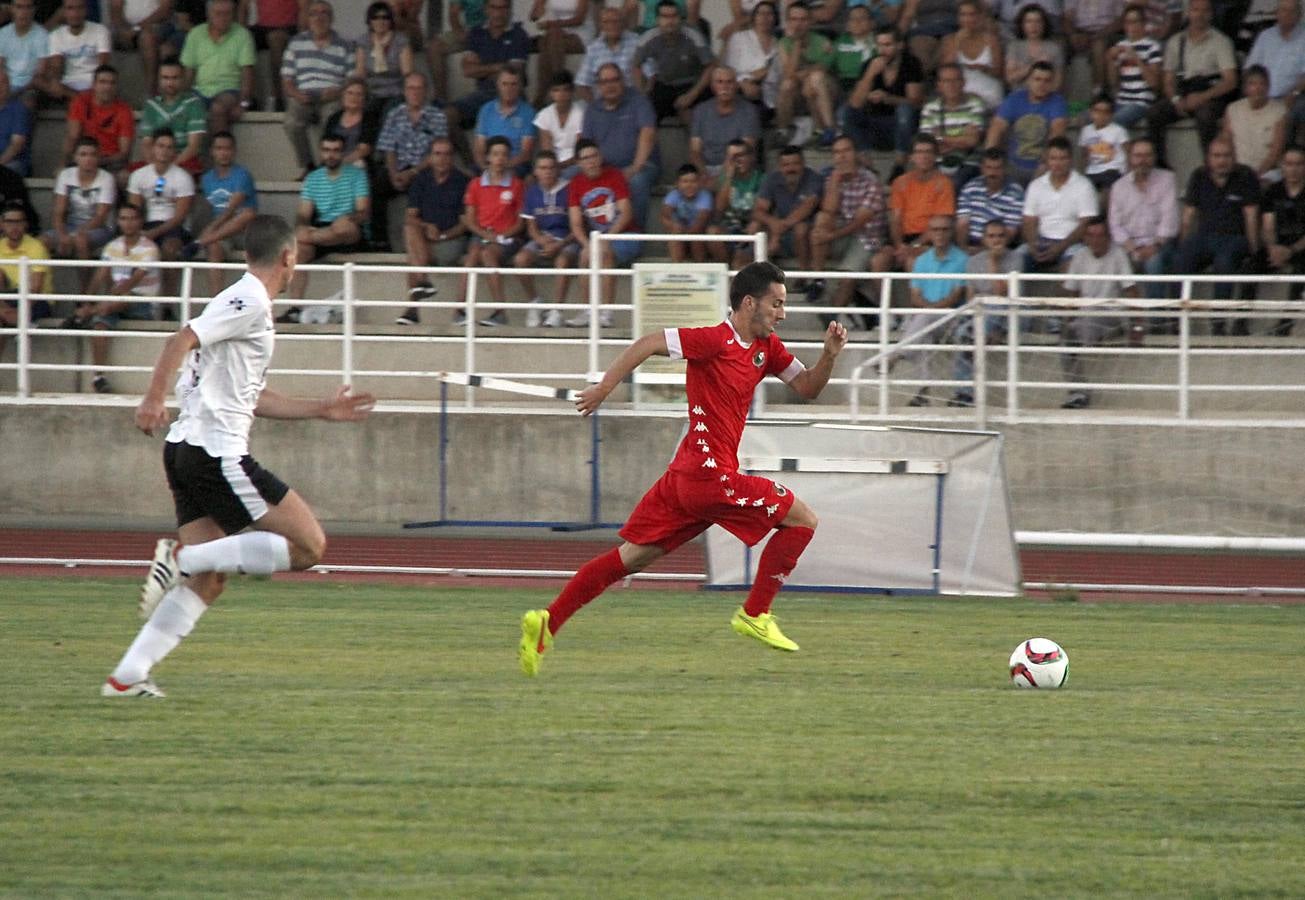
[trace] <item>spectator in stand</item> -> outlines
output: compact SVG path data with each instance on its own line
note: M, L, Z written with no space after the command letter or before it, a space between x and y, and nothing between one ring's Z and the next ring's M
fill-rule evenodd
M868 6L858 5L847 10L847 30L834 41L834 61L831 69L841 96L849 95L869 63L877 53L873 19Z
M454 150L452 142L446 137L434 139L427 163L414 179L408 190L404 233L407 265L420 268L432 265L443 267L460 265L466 254L468 229L463 217L465 196L469 182L467 176L454 167ZM436 290L426 274L413 272L407 276L409 301L415 303L426 302L436 295ZM400 325L417 325L420 321L420 310L413 305L394 321ZM459 296L465 296L465 276L459 276Z
M0 166L0 208L11 202L19 202L23 207L31 234L40 234L39 224L40 218L30 201L29 193L23 178L5 166Z
M590 6L589 0L533 0L529 17L540 29L533 41L538 60L538 77L539 85L534 105L541 108L549 101L548 91L554 76L566 69L566 54L583 54L595 35L589 12Z
M820 176L805 164L801 148L790 144L779 152L778 169L767 174L757 195L752 221L746 230L752 234L763 230L768 237L767 257L773 259L780 257L796 258L799 270L811 270L811 226L823 195L823 186Z
M660 176L660 161L657 140L656 116L649 101L642 94L627 90L618 66L606 63L597 73L598 97L586 110L580 137L596 141L603 163L620 169L625 188L631 201L634 218L622 231L643 232L647 221L647 212L651 190Z
M1108 96L1102 95L1093 100L1090 109L1090 122L1082 127L1079 134L1080 165L1088 178L1103 196L1107 195L1111 186L1125 173L1127 166L1127 146L1130 138L1127 130L1113 121L1114 105Z
M929 243L910 265L913 274L966 274L970 257L951 242L955 227L952 216L945 214L934 214L927 219L925 235ZM962 279L911 279L909 292L911 308L933 310L953 308L961 304L966 295L966 282ZM928 343L943 343L953 339L954 325L938 326L938 315L915 312L907 318L903 333L904 338L913 336L932 326L935 330L923 340ZM932 351L907 351L917 367L917 377L926 381L934 380L934 363L940 354ZM913 407L929 406L929 388L927 384L920 388L907 404Z
M376 167L372 195L373 236L378 241L388 240L387 201L389 197L406 193L424 164L435 139L449 136L448 123L444 113L428 101L427 81L423 73L413 72L404 78L404 105L392 109L386 117L376 145L376 152L384 156L384 168Z
M1224 139L1216 138L1206 152L1206 165L1191 173L1183 200L1182 226L1173 269L1178 274L1200 274L1208 265L1216 275L1249 275L1249 263L1259 251L1259 202L1261 194L1259 181L1248 167L1236 163L1232 145ZM1222 282L1214 286L1215 299L1232 299L1232 283ZM1234 321L1232 332L1238 335L1248 335L1246 319ZM1211 324L1213 334L1222 335L1227 330L1224 320L1213 320Z
M575 90L571 74L564 69L553 76L549 91L551 103L536 114L534 121L538 136L540 149L554 153L561 170L574 165L575 145L580 136L587 104L574 98Z
M1089 56L1092 90L1093 95L1099 94L1107 83L1107 52L1121 28L1121 18L1125 4L1124 0L1066 0L1063 20L1065 36L1071 55L1082 54Z
M1009 248L1014 232L1001 219L991 219L981 226L981 245L972 250L965 270L968 275L985 277L969 279L966 287L967 301L972 301L978 296L1006 297L1009 291L1008 273L1021 270L1023 263L1022 251ZM1008 321L1005 315L993 314L1008 308L1003 305L991 304L987 308L985 333L989 339L1000 339L1006 334ZM963 349L955 355L953 381L972 382L974 375L974 353L972 349ZM965 315L952 332L952 342L967 348L975 342L975 319ZM973 387L963 386L956 389L948 405L954 407L968 407L974 405ZM957 235L967 233L958 220L956 227Z
M742 141L755 153L761 137L760 116L755 106L747 100L738 97L738 80L733 70L725 66L717 66L712 73L711 82L714 98L700 104L693 110L689 146L689 162L695 165L705 179L705 187L710 191L717 189L729 146L736 141Z
M980 174L965 185L961 191L957 205L957 245L971 254L981 252L986 245L982 243L987 222L998 221L1005 225L1008 238L1013 241L1021 234L1025 193L1023 186L1008 176L1004 151L999 148L990 148L984 151L980 165Z
M1129 172L1113 186L1110 194L1108 216L1113 241L1127 253L1137 274L1162 275L1170 271L1179 224L1175 176L1171 171L1155 168L1155 147L1148 138L1138 138L1129 145ZM1168 295L1165 283L1147 281L1143 289L1149 298L1160 299Z
M1145 8L1146 16L1145 32L1147 36L1158 41L1163 45L1180 27L1184 14L1184 0L1139 0L1139 4Z
M203 142L207 134L207 114L203 100L193 92L184 89L184 73L179 59L172 57L160 63L158 79L159 94L145 102L140 118L141 156L146 161L152 160L153 133L162 128L167 128L175 135L181 148L175 163L196 177L203 172L202 158Z
M355 61L352 45L337 34L332 27L333 9L327 0L313 0L308 7L308 28L291 39L285 51L280 77L287 108L283 127L302 170L298 180L302 180L314 166L308 135L308 126L322 123L337 110L343 87Z
M156 84L159 60L178 53L183 36L172 24L173 0L133 0L129 3L124 0L108 0L110 30L115 48L124 51L139 50L146 86Z
M659 0L657 30L644 35L635 54L634 82L637 89L649 96L659 120L674 116L684 124L688 124L692 108L707 90L714 64L711 52L697 30L682 24L679 8L673 0Z
M237 147L235 136L228 131L213 135L210 150L213 166L202 175L200 187L206 201L210 218L193 243L184 248L183 255L190 259L203 253L212 264L226 262L228 246L242 237L245 229L258 213L258 199L253 177L246 168L235 162ZM223 288L225 274L221 269L211 268L206 272L210 296L216 296Z
M943 64L954 64L960 67L963 77L962 91L981 100L986 110L996 109L1005 97L1005 56L998 32L980 0L962 0L957 5L959 29L955 34L944 37L939 58ZM939 80L942 76L942 64L934 73Z
M725 162L713 205L715 223L707 231L712 234L750 235L748 230L762 183L762 174L756 165L756 153L752 146L737 138L728 145ZM750 240L736 244L714 243L709 245L708 251L718 262L732 259L733 268L740 268L755 258L754 247Z
M486 0L451 0L449 5L447 29L441 31L440 17L432 6L428 25L430 37L426 47L431 75L433 95L443 101L449 100L448 61L453 54L470 49L469 38L470 30L484 25L487 17Z
M628 25L643 36L657 27L658 7L659 0L622 0L621 7ZM680 19L688 26L696 31L708 42L711 37L711 25L701 16L701 0L674 0Z
M1062 271L1067 258L1077 251L1087 222L1099 214L1099 206L1096 190L1087 178L1072 168L1072 147L1066 137L1058 136L1050 140L1046 152L1046 172L1029 184L1023 211L1023 235L1025 243L1025 272Z
M773 35L775 26L778 20L778 14L771 0L729 0L732 17L730 22L718 32L718 37L723 47L728 48L734 37L756 27L757 23L756 13L759 6L769 4L774 17L771 21L769 34ZM891 7L894 20L900 4L900 0L892 0L891 4L875 0L873 7L875 13ZM871 5L862 3L856 5L865 5L871 10ZM740 72L745 70L735 66Z
M930 246L938 246L928 241L927 231L936 217L945 216L951 224L955 211L955 196L952 181L937 168L938 148L936 139L927 134L920 134L914 140L911 156L911 169L891 182L889 228L894 265L901 270L910 271L915 259ZM949 235L945 246L952 247L952 239Z
M319 143L321 166L313 170L304 181L298 206L296 235L299 265L309 263L322 254L333 252L348 252L361 246L369 213L370 196L366 175L357 167L343 165L343 143L338 136L323 135ZM293 298L303 298L309 276L303 269L295 271L288 293ZM300 307L292 307L278 318L277 322L298 322L300 317Z
M851 272L886 271L892 263L892 251L885 246L887 215L883 187L873 172L858 162L855 145L849 136L839 135L832 145L833 168L825 180L824 190L812 231L812 270L824 270L831 258L838 259L838 268ZM833 299L833 306L849 307L858 284L850 279L841 279ZM823 280L817 279L808 284L807 297L809 302L820 303L826 287ZM820 319L827 324L833 317L823 313Z
M0 68L0 165L21 176L31 175L31 143L33 122L32 111L21 99L10 95L7 72Z
M529 241L513 259L512 264L520 269L538 268L550 262L559 269L575 268L581 249L571 233L568 199L569 182L561 177L561 170L555 153L542 149L536 156L533 182L526 189L522 215L525 222ZM528 328L559 327L562 323L561 310L553 309L546 313L533 307L527 313L526 324ZM533 305L542 303L533 275L523 274L518 276ZM572 275L560 274L558 302L567 303Z
M0 265L0 292L13 294L19 290L21 275L17 260L26 257L31 260L48 260L50 255L42 242L28 233L29 221L22 201L11 200L0 206L0 261L13 261L8 265ZM50 269L44 265L32 265L27 268L29 293L46 293L52 285ZM18 304L16 300L4 299L0 304L0 327L13 328L18 325ZM29 304L29 325L50 316L52 310L46 300L31 300ZM6 338L0 333L0 354L3 350Z
M1114 122L1127 128L1143 120L1162 86L1162 70L1163 48L1160 42L1146 33L1146 13L1144 5L1135 3L1125 9L1122 19L1124 37L1107 52L1107 83L1114 96L1116 106Z
M154 135L151 164L136 170L130 175L127 185L128 201L142 210L145 221L145 236L157 244L163 260L178 260L182 250L192 239L185 226L193 205L195 190L192 176L175 164L176 150L175 136L169 129L158 129ZM168 294L175 294L176 270L164 271L163 280Z
M600 68L609 64L615 65L627 86L633 86L635 69L634 58L638 48L639 36L626 28L625 19L617 6L604 6L599 14L599 36L587 48L575 79L580 98L585 101L592 101L596 95L595 89Z
M1044 62L1051 66L1052 78L1050 91L1059 92L1063 83L1065 60L1063 46L1053 37L1050 16L1044 8L1033 2L1019 9L1014 30L1015 39L1007 45L1005 59L1005 78L1008 91L1013 92L1027 87L1035 63Z
M664 198L661 214L661 229L669 236L667 243L672 262L705 262L708 254L706 244L702 242L690 242L673 239L678 235L705 235L712 216L714 204L712 194L704 189L698 167L692 163L685 163L679 169L675 187Z
M1041 163L1050 140L1065 135L1068 123L1068 106L1064 97L1052 90L1053 72L1049 63L1035 62L1027 79L1028 87L1013 91L1000 105L989 126L985 145L990 148L1001 147L1006 151L1012 174L1022 185L1026 185L1041 172Z
M14 0L10 5L12 20L0 30L0 57L3 61L13 95L21 98L29 108L35 108L38 78L44 66L44 61L49 55L49 34L43 26L35 21L35 0Z
M520 24L511 20L510 0L486 0L485 7L486 20L484 24L473 27L467 35L467 49L461 60L462 73L467 78L475 81L475 88L472 93L457 100L452 106L456 125L464 127L475 122L480 109L497 97L496 77L504 70L512 70L524 78L530 50L530 39Z
M161 260L159 248L143 232L142 211L128 203L119 209L117 216L120 236L106 243L100 257L108 265L95 269L87 293L106 294L114 299L80 303L72 317L64 323L65 327L77 328L90 327L97 331L115 330L121 320L151 320L155 318L154 304L148 299L133 300L125 298L152 298L158 295L160 287L159 269L148 266ZM113 389L103 369L109 362L110 338L98 335L91 338L92 363L96 368L91 387L98 393L110 393Z
M1263 198L1261 227L1269 271L1274 274L1305 275L1305 150L1293 146L1284 153L1281 165L1283 180L1268 187ZM1292 280L1289 290L1291 300L1300 301L1305 294L1305 277ZM1291 334L1295 319L1283 318L1274 326L1273 335L1285 337Z
M1161 166L1166 165L1167 130L1170 125L1190 116L1194 119L1203 151L1208 149L1210 143L1218 134L1222 113L1237 87L1236 61L1231 40L1210 25L1212 10L1211 0L1188 0L1188 26L1168 40L1163 61L1163 98L1150 109L1146 119L1149 136L1155 145Z
M207 17L206 0L175 0L173 19L173 26L183 35L187 33L193 28L205 22Z
M1284 101L1269 99L1269 74L1263 66L1253 65L1246 69L1243 76L1243 98L1229 104L1225 110L1221 132L1221 137L1233 144L1236 161L1251 168L1261 181L1276 180L1280 175L1277 168L1287 142L1288 109Z
M378 118L403 101L403 80L413 69L413 49L406 34L395 29L395 13L385 0L376 0L367 6L366 15L367 32L356 41L354 77L365 78L370 110Z
M940 158L940 170L951 179L956 193L979 172L979 161L986 123L986 108L980 98L965 91L961 65L946 61L938 67L936 74L938 96L924 105L919 126L919 134L932 136L937 142Z
M272 109L283 113L286 109L280 76L286 49L292 37L311 26L307 14L307 4L298 0L253 0L256 24L248 26L254 41L255 51L267 50L268 56L268 81L270 88ZM237 0L236 21L247 24L250 20L250 0Z
M70 102L77 94L91 89L97 68L109 62L112 42L108 29L97 22L87 21L87 0L65 0L62 7L64 23L50 33L48 44L49 55L45 61L38 85L47 96L59 102Z
M233 0L206 0L207 21L204 25L192 28L187 35L180 58L186 74L186 87L195 91L208 107L209 132L227 131L253 104L255 51L253 37L244 26L234 22L235 6Z
M341 108L330 116L323 127L323 133L339 136L343 141L343 163L370 172L376 168L376 155L374 151L379 139L381 121L378 108L369 101L366 84L361 78L351 77L346 81L341 94Z
M920 110L924 103L924 71L920 63L890 27L879 31L876 36L878 55L872 60L849 97L843 120L845 130L853 139L859 151L894 149L897 165L904 166L912 147L912 141L918 126Z
M74 165L62 170L55 180L51 228L41 238L51 255L59 258L92 259L113 234L111 213L117 197L116 183L112 175L100 167L98 144L94 138L84 137L77 140L74 155ZM91 273L90 269L78 269L82 291L86 289Z
M632 232L635 228L633 210L629 187L621 170L605 163L600 147L592 138L582 138L577 144L576 156L581 170L571 179L568 190L568 204L572 235L581 248L579 267L588 267L595 249L590 242L590 231L597 231L608 235ZM600 265L604 268L629 265L640 254L638 241L605 241L601 243ZM602 303L609 305L614 301L614 276L603 276ZM568 326L583 327L590 325L590 314L587 306L575 316L565 321ZM611 312L605 309L599 315L599 327L610 327L612 322ZM614 75L620 85L620 77L614 66L606 66L600 74L600 87L603 75Z
M780 41L775 63L778 73L778 91L776 101L776 124L783 130L792 126L800 97L819 130L822 146L830 146L835 134L834 84L831 72L834 60L833 46L828 38L811 30L811 12L806 0L796 0L788 6L785 35ZM805 135L801 140L794 136L795 143L805 143Z
M488 141L495 136L505 137L509 141L510 151L508 166L514 173L523 178L529 175L536 147L537 133L534 123L536 112L533 107L522 99L522 75L516 71L503 70L496 77L497 98L484 104L477 115L472 159L480 170L487 168Z
M932 74L938 64L941 39L957 31L958 21L954 0L904 0L898 19L894 25L895 33L903 35L910 48L909 52L919 61L926 74Z
M1104 300L1138 296L1137 286L1127 277L1133 274L1127 252L1112 243L1107 223L1103 217L1092 217L1084 228L1083 247L1069 262L1067 273L1071 278L1063 286L1073 297ZM1124 328L1127 322L1124 317L1084 316L1071 316L1062 330L1061 343L1070 348L1093 347ZM1080 385L1087 381L1085 357L1082 353L1067 353L1060 355L1062 370L1067 381ZM1090 394L1085 388L1079 387L1071 390L1061 407L1065 409L1082 409L1090 405ZM1139 319L1129 329L1131 343L1140 344L1146 331ZM1116 280L1079 280L1073 276L1114 276Z
M96 71L92 89L78 95L70 105L61 158L66 164L72 164L74 147L80 137L89 137L95 139L100 152L99 166L116 175L125 185L127 165L135 138L135 116L130 106L118 97L118 73L111 65L101 65Z
M1288 141L1297 144L1305 143L1305 28L1301 24L1300 0L1278 0L1275 26L1260 32L1244 64L1247 72L1255 65L1263 66L1267 70L1269 82L1268 95L1274 99L1282 101L1288 108Z
M774 65L779 49L777 30L778 15L775 4L768 0L759 0L751 11L750 26L729 36L722 54L722 62L738 73L738 79L742 95L751 102L761 104L763 109L775 110L778 97L778 70Z
M492 299L499 304L506 302L502 274L497 270L509 261L522 246L520 236L524 230L524 222L521 217L525 191L524 182L515 175L510 165L510 144L506 137L497 136L489 139L486 148L486 167L479 177L469 183L464 201L465 209L463 218L470 235L464 266L489 268L486 278ZM478 321L484 327L496 327L508 324L506 312L497 308ZM465 317L460 320L455 318L454 324L464 324Z

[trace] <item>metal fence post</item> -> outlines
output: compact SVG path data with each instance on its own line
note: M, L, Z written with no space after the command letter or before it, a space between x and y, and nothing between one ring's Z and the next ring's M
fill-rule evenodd
M355 274L353 262L345 262L342 279L343 283L343 325L342 358L342 384L352 385L354 365L353 357L355 329Z

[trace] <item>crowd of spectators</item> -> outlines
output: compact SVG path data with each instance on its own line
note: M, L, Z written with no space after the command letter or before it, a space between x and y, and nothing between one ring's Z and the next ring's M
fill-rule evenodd
M300 172L299 259L366 249L403 251L411 264L530 268L589 264L591 233L665 232L672 260L749 261L752 233L766 232L769 252L808 270L843 269L861 277L796 285L809 299L844 308L853 326L870 324L858 296L875 296L875 272L996 273L1000 264L1032 272L1147 274L1305 272L1305 33L1298 0L998 0L730 0L730 21L709 23L696 0L532 0L456 0L424 30L411 0L370 3L360 35L342 35L328 0L132 0L66 0L40 22L34 0L14 0L0 11L0 192L6 237L20 215L33 240L0 242L0 253L105 260L104 270L84 270L83 290L139 296L174 291L173 279L131 270L130 260L226 259L258 205L258 187L238 157L232 126L250 109L277 110ZM31 173L32 131L38 109L67 106L52 221L41 231L22 183ZM1206 160L1181 186L1166 165L1169 129L1190 118ZM153 311L145 300L82 304L66 324L98 328ZM137 50L153 97L124 99L109 56L112 48ZM911 306L944 308L973 294L939 280L920 280L909 292ZM669 123L685 127L687 163L663 172L657 129ZM644 245L604 240L604 266L627 265ZM1066 96L1066 68L1080 57L1092 87L1085 97ZM528 327L586 324L588 316L529 310ZM268 49L270 95L255 96L257 49ZM1100 341L1102 328L1069 321L1066 341ZM424 275L407 279L412 305L435 295ZM493 304L507 303L510 283L495 274L486 278ZM829 150L830 166L813 169L804 154L813 146ZM457 64L471 89L451 96L449 67ZM535 278L517 278L529 301L545 301ZM694 234L739 235L738 243L684 240ZM485 307L482 325L507 322L497 305ZM1098 283L1069 279L1064 291L1090 293ZM648 215L658 186L667 189L659 216ZM421 320L415 304L395 321L412 326ZM1233 319L1215 329L1244 333L1247 322ZM922 328L930 316L910 316L905 331ZM1166 287L1148 283L1136 292L1159 297ZM211 270L206 287L219 291L223 273ZM548 300L568 299L565 278ZM1088 394L1076 391L1066 403L1087 405ZM873 165L890 154L888 179ZM403 222L389 220L403 197ZM573 77L566 59L582 53Z

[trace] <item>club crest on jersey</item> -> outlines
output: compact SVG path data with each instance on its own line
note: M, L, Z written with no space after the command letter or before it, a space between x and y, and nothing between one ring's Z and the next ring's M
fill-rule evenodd
M763 366L765 362L765 351L759 349L754 355L752 359L754 366L759 368Z
M776 496L781 497L786 496L788 492L786 488L781 484L777 483L773 483Z

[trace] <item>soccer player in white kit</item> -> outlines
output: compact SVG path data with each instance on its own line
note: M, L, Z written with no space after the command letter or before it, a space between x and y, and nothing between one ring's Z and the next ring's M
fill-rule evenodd
M248 452L248 433L254 417L354 421L367 417L376 401L370 394L354 394L345 385L325 401L291 398L267 388L265 380L274 346L273 299L287 287L295 269L297 248L293 229L279 217L259 214L244 232L248 272L236 283L211 299L202 313L169 338L156 362L149 388L135 412L135 425L148 435L169 423L164 393L179 365L185 364L175 388L181 411L166 435L164 466L176 509L179 540L162 539L157 544L151 569L141 590L140 612L146 623L100 691L104 697L164 697L150 677L151 669L178 645L223 590L226 573L262 574L310 568L321 559L327 539L306 501L273 474L261 468Z

